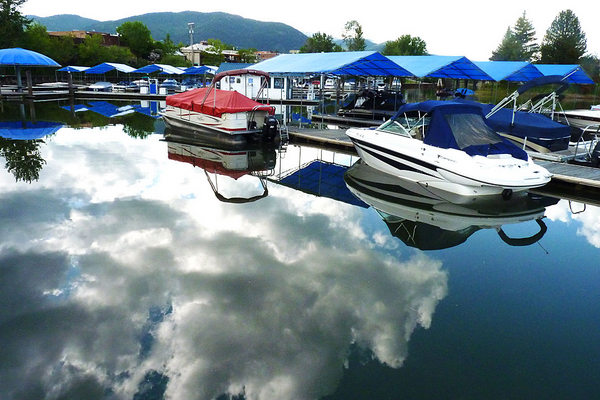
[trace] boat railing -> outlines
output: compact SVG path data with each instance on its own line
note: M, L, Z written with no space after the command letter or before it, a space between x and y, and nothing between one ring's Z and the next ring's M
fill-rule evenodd
M583 128L581 134L578 139L574 147L574 153L576 156L581 155L585 155L587 157L591 157L593 151L595 147L600 141L600 124L591 124ZM591 137L593 138L589 140L585 139ZM579 152L581 146L581 154Z

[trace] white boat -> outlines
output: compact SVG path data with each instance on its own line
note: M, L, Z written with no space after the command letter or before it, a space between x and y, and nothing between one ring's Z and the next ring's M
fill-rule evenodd
M583 109L566 110L561 112L559 115L559 119L566 119L569 125L581 128L583 129L588 128L588 129L593 128L600 126L600 106L592 106L589 110Z
M498 134L485 121L480 107L459 102L445 101L426 101L402 106L394 117L375 129L349 128L347 132L361 158L372 167L392 175L417 183L431 192L453 193L463 196L501 195L507 199L512 193L542 186L550 181L551 175L546 169L533 163L526 152Z
M88 86L88 90L99 92L111 92L113 88L113 84L109 82L105 82L101 81L102 82L97 82L93 84Z
M209 88L200 88L173 95L166 98L167 107L161 114L167 126L175 128L186 129L216 136L227 136L235 140L244 141L248 139L255 138L271 141L279 136L279 124L274 115L274 107L257 102L235 91L220 90L215 88L215 84L225 77L246 74L256 75L266 77L262 81L268 81L268 74L262 71L250 70L233 70L217 74Z

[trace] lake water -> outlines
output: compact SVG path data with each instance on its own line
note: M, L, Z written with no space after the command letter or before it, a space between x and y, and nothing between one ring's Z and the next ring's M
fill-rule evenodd
M53 134L28 142L0 139L0 316L0 399L8 399L470 399L593 399L600 391L600 207L536 196L497 206L426 204L414 197L381 196L364 180L351 187L356 156L291 145L284 152L259 146L247 153L164 142L162 122L139 112L111 119L91 111L72 112L52 103L22 108L7 103L0 119L65 121L63 128L45 127ZM39 135L39 131L12 130L12 135ZM217 156L228 159L225 166L215 162Z

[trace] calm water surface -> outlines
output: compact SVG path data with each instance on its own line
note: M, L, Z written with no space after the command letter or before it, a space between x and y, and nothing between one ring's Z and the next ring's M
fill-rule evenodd
M600 391L600 208L558 199L543 199L517 213L508 207L488 210L486 228L464 207L422 205L418 199L395 199L364 190L362 200L379 201L379 211L353 196L344 184L343 173L358 158L290 144L284 153L261 148L244 155L229 154L229 169L209 161L218 149L186 147L164 141L162 123L138 113L111 120L86 110L73 114L53 104L35 107L35 119L63 120L68 124L42 139L26 142L0 139L0 338L0 399L504 399L593 399ZM19 120L19 111L10 105L2 114L2 120ZM405 221L416 214L429 216L429 226ZM247 170L262 168L273 173L267 179ZM29 105L23 115L31 120Z

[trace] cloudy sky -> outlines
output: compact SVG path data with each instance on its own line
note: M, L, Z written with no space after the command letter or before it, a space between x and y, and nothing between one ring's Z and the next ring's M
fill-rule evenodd
M524 11L532 22L540 40L558 13L570 7L578 17L588 40L588 52L600 56L600 25L596 22L600 6L594 1L581 1L568 4L554 0L545 1L535 0L526 2L511 0L500 2L485 2L470 0L461 0L450 2L434 1L424 4L417 2L392 2L382 1L368 2L351 0L343 3L309 0L301 2L284 3L270 0L262 1L258 5L247 1L233 0L222 2L190 2L186 0L174 0L168 1L150 0L138 1L104 0L100 6L97 2L86 0L28 0L21 9L24 13L43 17L60 14L77 14L81 16L101 20L113 20L146 13L164 11L178 12L183 11L213 12L220 11L262 21L271 21L285 23L305 33L324 32L335 37L341 37L345 21L356 20L362 25L365 37L377 43L393 40L404 34L416 35L426 40L430 53L444 55L463 55L475 60L487 60L500 42L508 26L512 26Z

